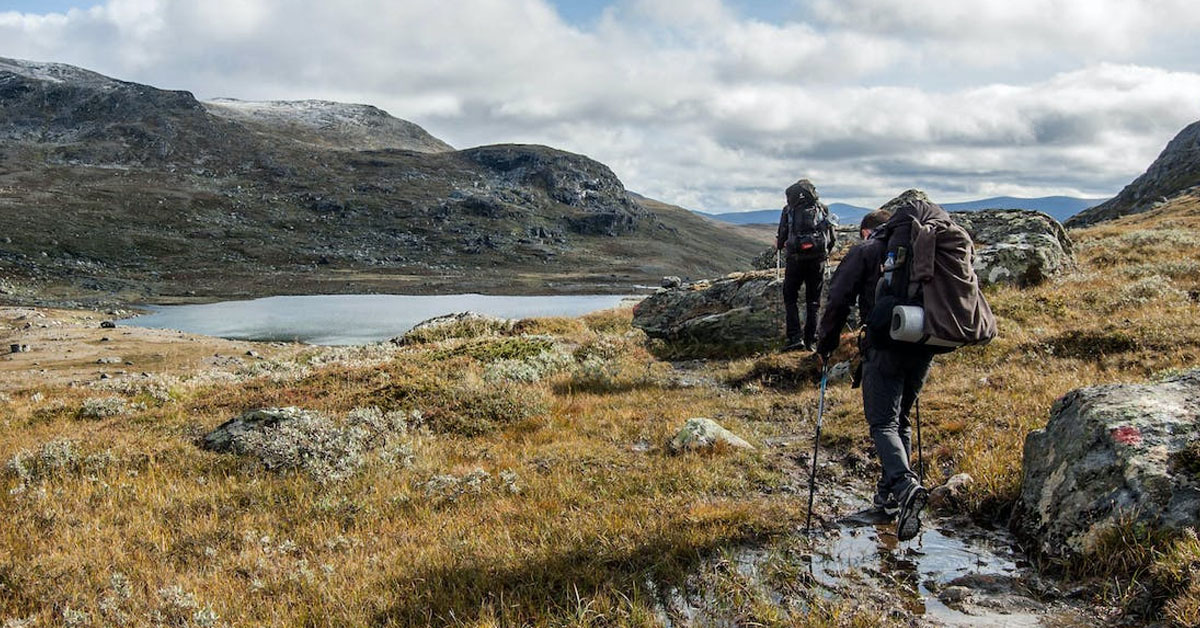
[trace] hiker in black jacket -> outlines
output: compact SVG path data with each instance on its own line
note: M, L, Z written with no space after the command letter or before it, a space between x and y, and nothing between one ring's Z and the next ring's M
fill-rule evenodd
M933 355L929 350L919 346L876 348L871 346L866 334L859 334L859 348L862 361L862 387L864 412L882 469L871 509L854 516L863 523L883 523L899 515L898 535L903 541L915 535L920 525L919 516L926 494L910 465L911 449L909 413L929 371ZM841 331L853 306L857 305L860 323L867 321L875 302L875 294L886 247L886 239L878 230L890 217L886 211L879 210L864 217L859 227L863 242L851 248L832 276L828 300L821 320L817 353L826 363L839 344Z
M835 245L835 235L828 208L820 202L814 185L808 179L801 179L786 189L787 204L782 210L777 233L776 248L786 254L785 276L782 290L786 316L786 345L783 350L812 349L816 339L816 326L825 273L825 262ZM801 283L805 286L806 314L802 333L800 327L798 297Z

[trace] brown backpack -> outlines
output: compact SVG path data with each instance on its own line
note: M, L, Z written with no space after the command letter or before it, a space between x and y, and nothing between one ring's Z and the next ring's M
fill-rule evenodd
M996 320L982 292L972 264L974 249L970 235L952 220L942 207L919 197L913 197L900 204L884 227L887 243L882 261L883 271L876 290L876 301L867 324L875 346L894 345L922 345L936 351L950 351L959 346L988 343L996 334Z

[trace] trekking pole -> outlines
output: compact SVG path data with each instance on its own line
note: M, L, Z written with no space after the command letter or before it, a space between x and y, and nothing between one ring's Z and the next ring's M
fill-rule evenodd
M925 468L923 460L923 451L921 435L920 408L919 396L915 398L915 420L917 441L919 478L921 484L924 485L925 481Z
M819 442L822 425L828 372L829 368L828 364L822 364L822 376L820 384L819 404L817 421L814 440L814 451L811 462L807 516L805 531L806 537L810 536L812 512L814 502L816 466L819 449Z
M776 251L776 278L777 282L780 278L781 264L781 253L778 248Z

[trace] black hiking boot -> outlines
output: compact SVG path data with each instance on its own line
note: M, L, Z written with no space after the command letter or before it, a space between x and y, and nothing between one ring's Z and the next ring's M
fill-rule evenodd
M789 339L781 351L785 352L800 351L809 351L809 344L800 339Z
M900 508L900 503L890 492L885 495L876 494L873 498L873 506L882 510L890 519L894 519L899 512Z
M900 508L897 519L897 536L900 541L906 541L912 539L919 533L921 525L920 515L928 500L928 491L914 481L899 497Z
M853 527L873 525L879 525L891 523L895 518L896 511L889 512L886 507L878 505L874 505L837 520L840 525Z

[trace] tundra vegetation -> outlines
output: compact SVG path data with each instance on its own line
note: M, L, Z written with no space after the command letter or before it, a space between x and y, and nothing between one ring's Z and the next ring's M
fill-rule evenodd
M260 360L231 373L191 373L74 387L39 386L7 392L0 416L0 513L0 619L6 626L427 625L657 626L672 595L701 600L704 616L741 625L907 626L907 618L872 607L869 597L831 593L807 579L802 539L806 459L816 411L815 364L803 353L672 363L658 357L671 352L631 327L628 309L571 319L530 319L510 325L471 323L421 333L401 343L349 348L315 348L278 360ZM1001 331L994 343L938 358L921 407L931 482L965 471L973 476L963 507L980 520L1003 521L1019 489L1023 437L1046 422L1052 401L1077 386L1158 378L1200 362L1200 198L1193 195L1138 216L1076 231L1078 268L1033 288L990 288ZM1130 525L1111 534L1100 553L1043 568L1090 584L1090 594L1127 612L1186 626L1200 622L1200 546L1194 534L1164 535ZM868 460L869 444L857 391L842 383L830 389L823 439L830 461ZM212 428L251 409L291 406L304 410L303 419L272 437L246 437L231 456L197 446ZM665 444L688 418L711 417L756 447L671 456ZM821 478L862 489L875 472L868 464ZM756 578L749 578L730 557L749 546L766 555Z

